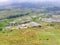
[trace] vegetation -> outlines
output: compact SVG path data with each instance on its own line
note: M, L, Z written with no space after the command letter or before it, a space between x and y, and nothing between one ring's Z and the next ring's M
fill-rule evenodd
M17 29L8 30L4 30L1 32L0 33L0 44L3 45L55 45L53 44L58 45L60 45L60 42L59 44L60 41L59 41L60 37L59 33L60 35L60 31L59 28L60 30L59 25L55 25L54 27L48 26L47 28L47 26L40 28L39 27L35 28L37 27L33 28L21 29L19 29L15 30ZM58 27L55 27L56 26Z
M60 45L60 22L44 22L41 20L39 19L44 18L58 18L59 17L60 19L60 17L58 14L57 16L52 14L50 16L49 12L48 14L46 10L46 13L45 10L41 9L31 8L33 9L28 8L24 9L26 8L21 8L20 10L20 7L16 8L18 7L14 7L11 9L1 9L0 12L0 45ZM14 29L5 29L5 27L13 26L11 27L15 26L27 23L29 23L30 22L36 22L42 25L40 26L42 27L31 27L20 29L12 28ZM14 24L11 24L12 21Z

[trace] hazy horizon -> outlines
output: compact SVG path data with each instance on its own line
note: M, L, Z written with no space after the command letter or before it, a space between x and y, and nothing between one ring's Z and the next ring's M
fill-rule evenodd
M60 1L58 0L0 0L0 5L10 4L13 3L17 3L28 2L34 3L38 3L43 2L41 3L46 2L46 3L50 2L54 4L60 4Z

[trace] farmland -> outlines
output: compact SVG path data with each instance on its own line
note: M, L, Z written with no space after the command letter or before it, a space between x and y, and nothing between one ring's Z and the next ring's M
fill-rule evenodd
M60 38L60 30L58 29L60 29L58 25L53 26L55 27L48 26L47 28L47 26L39 28L37 27L38 28L34 28L20 29L16 30L18 29L8 30L6 30L0 31L0 44L3 45L51 45L55 44L56 45L60 45L60 40L59 42ZM56 28L56 26L57 26L57 27Z
M6 29L2 29L2 30L0 29L0 45L60 45L60 23L51 23L51 22L44 22L39 19L40 17L39 17L40 15L38 15L37 18L36 15L32 16L31 17L34 17L34 18L28 18L30 21L33 21L36 22L42 25L42 27L30 27L30 28L16 29L15 27L14 29L7 29L7 30ZM17 21L17 19L23 19L23 21L26 21L24 20L26 17L28 17L28 16L25 16L20 18L14 18L13 20L10 19L10 21L6 20L5 23L3 23L3 25L5 24L4 28L6 25L9 24L9 22L11 22L11 21ZM19 23L19 20L17 25L21 24L21 23ZM13 25L10 25L14 27ZM22 24L24 24L23 22ZM8 22L6 23L6 22ZM30 17L30 16L29 16ZM21 21L20 21L21 22ZM2 26L3 27L3 26Z
M38 6L34 8L30 6L29 8L29 5L27 9L26 7L28 6L24 7L25 6L21 7L17 5L13 6L15 5L11 6L12 5L8 6L2 9L0 9L0 45L60 45L60 14L56 13L59 11L55 10L57 11L53 10L56 8L54 8L50 10L49 6L48 9L48 10L44 8L37 8L40 7L40 6L35 5ZM51 11L52 10L54 11Z

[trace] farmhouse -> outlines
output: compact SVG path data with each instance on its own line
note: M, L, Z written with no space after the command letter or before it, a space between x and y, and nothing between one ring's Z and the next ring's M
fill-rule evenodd
M60 18L41 18L41 21L48 22L60 22Z
M9 26L5 28L7 29L20 29L32 27L41 27L41 25L35 22L30 22L28 23L23 24L16 26L11 26L13 27Z
M6 28L4 29L8 30L12 28L11 26L4 27Z
M8 25L13 26L17 23L13 21L13 22L8 23L10 24Z
M24 28L35 27L41 26L41 25L35 22L28 22L30 23L22 24L15 27L20 28Z
M26 27L36 27L41 25L35 22L31 22L26 24L25 23Z

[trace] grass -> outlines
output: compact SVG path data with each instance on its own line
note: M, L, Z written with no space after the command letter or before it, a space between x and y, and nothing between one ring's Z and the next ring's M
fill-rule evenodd
M10 29L10 30L2 30L0 31L0 45L60 45L60 23L47 23L47 22L43 22L39 20L39 17L37 16L36 18L32 19L32 21L34 21L37 22L43 25L43 27L37 27L37 28L35 28L33 27L33 28L27 28L27 29ZM5 27L6 24L7 24L9 21L5 21L6 22L0 23L0 25L2 25L2 27ZM51 26L51 25L48 24L55 24ZM26 18L26 17L25 17ZM1 27L1 26L0 27Z
M35 28L34 27L33 28L27 28L27 29L11 29L11 30L0 30L0 45L60 45L60 23L55 23L54 26L51 26L47 24L51 24L51 23L42 22L39 18L41 17L47 18L47 17L50 17L50 16L44 14L43 16L41 14L34 14L34 13L31 13L31 11L34 11L29 9L29 10L23 10L21 9L21 12L20 9L18 10L16 9L17 10L13 9L9 11L0 11L0 18L5 18L10 16L14 16L20 14L30 13L29 15L23 16L22 17L14 18L13 19L9 19L7 21L4 22L0 22L0 28L4 28L10 21L16 21L17 22L17 20L14 19L18 19L21 18L21 19L25 19L26 17L28 18L29 17L33 19L30 19L31 21L37 22L43 25L43 27L39 28L39 27ZM36 18L32 18L32 15L37 17ZM40 10L38 9L38 10L36 10L38 13ZM42 10L41 10L42 11ZM37 16L38 15L38 16Z
M42 21L40 21L40 19L39 19L40 16L37 16L36 18L30 20L33 21L37 22L43 25L43 27L39 28L39 27L35 28L34 27L33 28L27 28L27 29L11 29L11 30L2 30L0 31L0 45L60 45L60 23L53 23L54 24L54 26L52 26L47 24L51 24L51 23L42 22ZM0 27L5 27L10 21L0 22ZM23 17L21 17L21 19L25 19L26 18L26 16ZM11 15L9 14L8 16ZM11 14L13 14L11 13ZM14 12L15 13L15 12ZM17 13L18 14L18 13ZM35 15L34 15L35 16ZM27 16L28 17L28 16ZM11 19L12 20L12 19Z
M38 28L33 28L23 29L15 30L17 29L11 30L4 30L0 32L0 45L60 45L60 29L57 27L58 28L49 26L48 27L44 27L40 28L36 27Z

